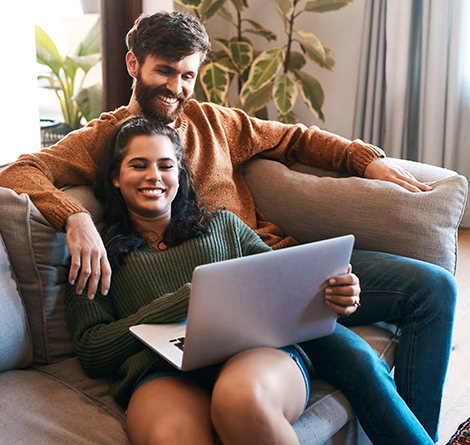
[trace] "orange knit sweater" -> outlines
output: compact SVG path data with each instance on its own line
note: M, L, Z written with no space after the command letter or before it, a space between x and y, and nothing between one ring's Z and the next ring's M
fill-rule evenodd
M297 161L316 167L362 175L368 164L377 157L384 156L382 150L359 141L350 141L314 127L307 128L303 125L285 125L277 122L260 120L247 116L243 111L191 100L178 120L176 129L180 137L189 163L193 170L196 189L201 199L211 210L221 206L234 213L259 234L266 243L274 248L284 247L297 243L292 238L284 236L275 225L267 221L256 208L253 199L241 172L241 164L257 155L279 161L289 165ZM118 123L130 115L125 106L115 111L103 114L83 128L71 133L54 146L44 149L37 153L20 156L16 162L0 172L0 185L29 195L32 201L50 223L59 230L64 230L64 223L70 214L85 211L58 189L65 186L91 184L96 174L98 155L109 140Z

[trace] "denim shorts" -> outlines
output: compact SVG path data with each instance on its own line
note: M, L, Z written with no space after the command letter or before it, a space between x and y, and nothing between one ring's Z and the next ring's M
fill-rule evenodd
M190 371L182 371L172 367L168 367L151 373L142 378L135 386L132 393L145 384L151 381L163 378L174 378L188 381L194 383L211 393L217 377L218 372L223 364L217 364ZM304 378L307 393L306 402L304 408L306 407L310 396L311 386L308 371L304 362L298 351L291 346L279 348L292 358L299 368Z

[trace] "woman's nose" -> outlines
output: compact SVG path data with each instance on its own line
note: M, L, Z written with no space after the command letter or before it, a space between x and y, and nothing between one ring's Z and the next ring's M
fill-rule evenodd
M157 166L152 166L148 169L147 174L147 180L153 182L157 182L161 180L161 175L160 171Z

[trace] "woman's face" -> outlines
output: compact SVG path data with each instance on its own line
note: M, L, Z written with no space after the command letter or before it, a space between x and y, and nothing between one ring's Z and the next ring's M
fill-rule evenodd
M130 142L120 167L119 176L113 179L114 186L119 188L128 208L131 218L144 219L148 220L154 219L171 221L171 205L177 193L179 186L179 168L173 144L167 136L159 135L151 136L136 136Z

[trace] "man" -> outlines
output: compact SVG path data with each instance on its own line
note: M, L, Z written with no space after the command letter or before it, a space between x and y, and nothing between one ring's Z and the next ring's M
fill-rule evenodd
M44 216L59 230L65 230L67 243L72 259L69 281L76 282L80 294L88 283L88 297L93 298L99 287L104 296L109 290L111 273L104 246L88 213L57 189L66 185L91 184L95 175L97 157L120 121L133 114L160 119L178 132L195 177L195 185L202 200L211 210L221 205L236 214L259 234L263 240L276 249L296 244L295 240L285 236L257 210L240 169L244 162L258 154L289 164L297 161L323 168L345 171L372 179L391 181L419 194L430 189L405 171L389 162L380 148L357 141L352 142L314 127L290 126L251 118L241 111L197 102L191 99L198 70L210 51L209 39L200 22L178 13L157 13L151 16L139 18L127 37L128 52L126 61L129 73L134 79L133 92L129 104L111 113L105 113L86 127L72 133L53 147L31 155L24 155L0 174L0 186L12 188L18 193L27 193ZM391 255L356 251L352 258L353 269L361 282L362 307L348 318L340 319L343 325L349 326L402 318L403 331L397 354L395 377L398 391L432 438L436 442L442 391L450 352L452 326L456 295L456 286L452 276L439 267ZM355 383L354 365L358 370L375 360L371 349L349 330L339 325L339 332L320 340L302 345L312 358L318 374L329 377L345 391L357 413L367 418L373 394L362 394L359 381ZM342 307L341 285L327 300ZM393 383L378 381L376 390L394 392ZM342 353L354 355L355 363L342 364Z

